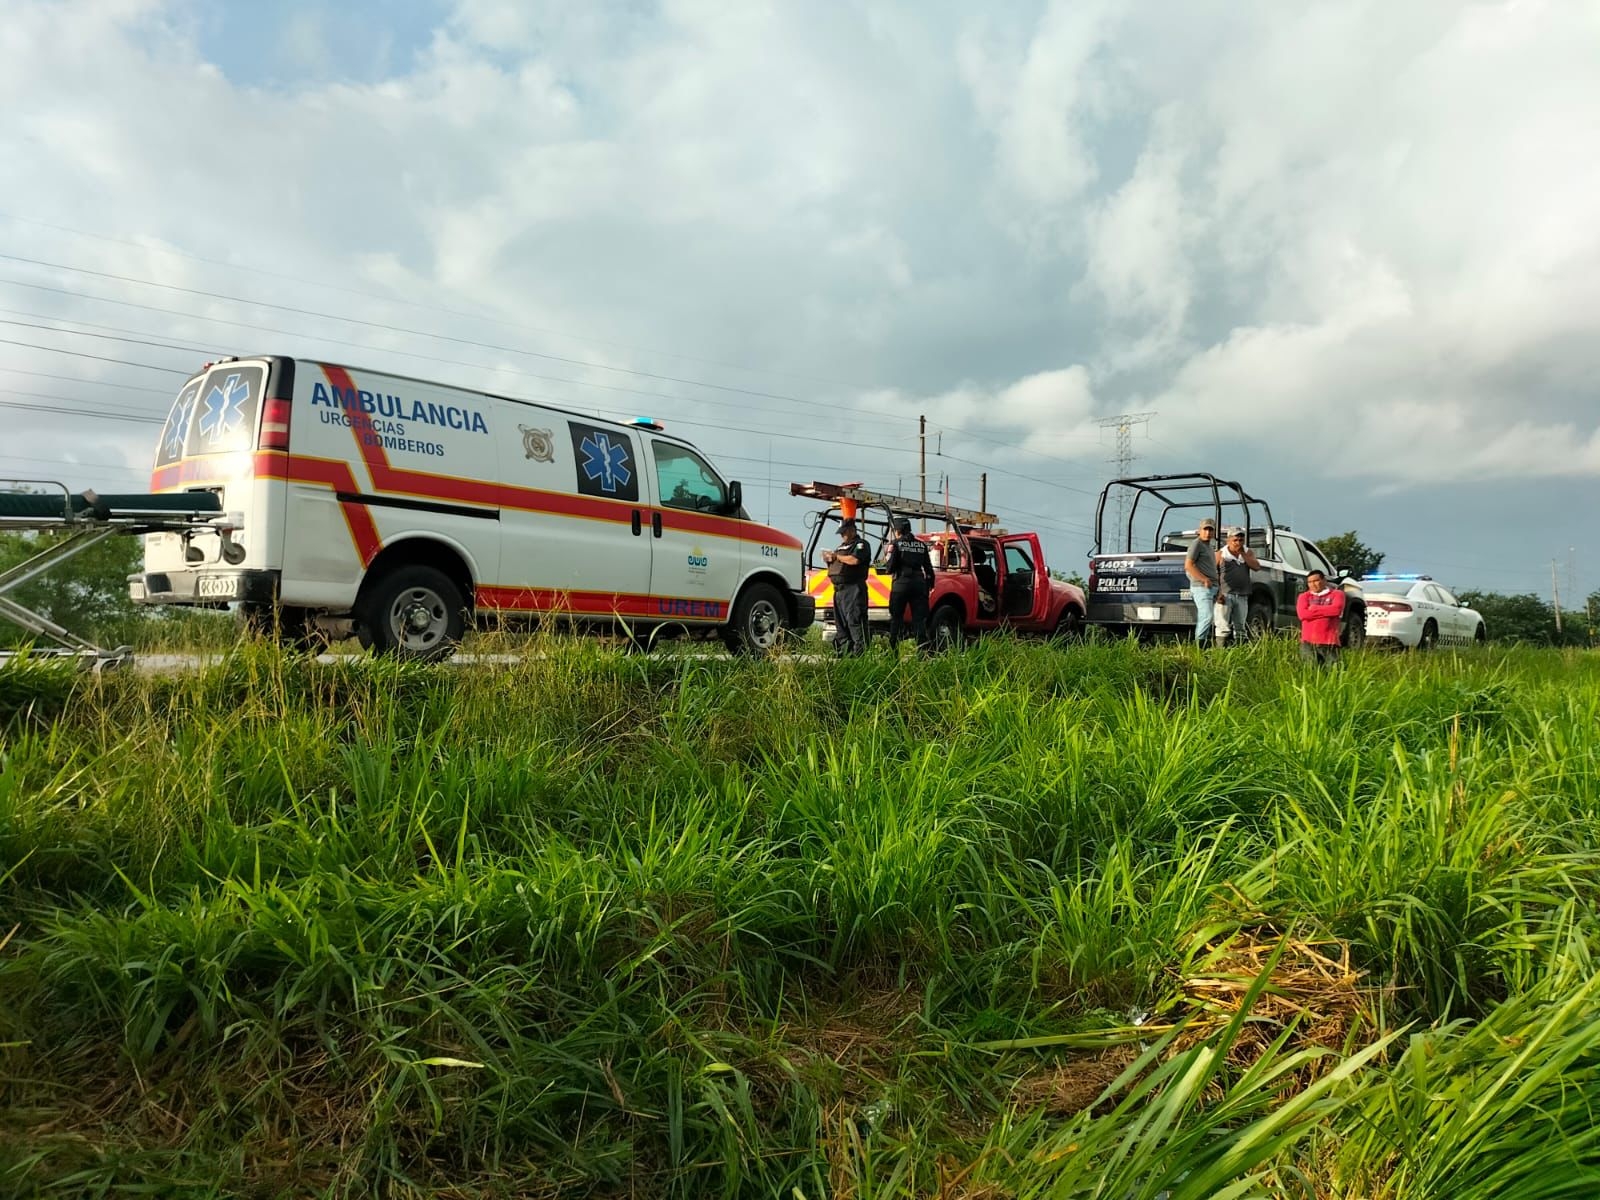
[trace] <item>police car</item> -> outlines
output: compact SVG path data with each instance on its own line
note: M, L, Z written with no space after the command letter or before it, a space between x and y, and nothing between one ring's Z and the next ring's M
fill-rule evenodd
M136 603L240 608L293 642L355 634L372 651L427 659L447 655L472 621L560 616L590 628L622 629L637 639L685 632L722 639L737 652L764 652L814 621L815 603L805 592L799 539L750 519L742 505L740 483L725 480L703 454L653 421L612 422L502 396L324 362L265 355L209 364L181 387L157 445L153 492L214 491L243 524L230 538L155 533L146 538L143 571L128 580Z
M1378 574L1364 577L1362 583L1366 598L1366 631L1368 642L1389 643L1407 648L1427 650L1439 645L1477 645L1486 642L1486 627L1482 616L1429 576L1416 574Z

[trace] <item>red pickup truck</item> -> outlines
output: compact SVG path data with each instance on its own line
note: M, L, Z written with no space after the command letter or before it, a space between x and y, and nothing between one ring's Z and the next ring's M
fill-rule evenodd
M1004 628L1031 635L1068 639L1081 634L1087 605L1081 589L1049 576L1040 537L1034 532L1011 533L998 529L994 515L870 491L857 484L812 484L791 483L791 494L830 502L813 523L805 558L807 592L814 598L822 623L824 640L831 643L837 635L832 583L821 564L820 551L838 543L838 520L853 515L861 533L875 549L875 563L881 562L895 517L938 521L944 528L917 535L930 546L936 579L930 599L930 632L937 649L956 647L967 637ZM889 621L889 580L874 570L868 575L869 629L874 636L886 633Z

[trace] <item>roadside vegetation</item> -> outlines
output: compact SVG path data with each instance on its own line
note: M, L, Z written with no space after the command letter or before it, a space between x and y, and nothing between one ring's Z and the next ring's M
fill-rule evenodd
M0 1186L5 1195L325 1196L1288 1197L1472 1200L1600 1195L1600 847L1600 657L1576 649L1356 655L1326 674L1304 670L1285 641L1202 655L1185 646L980 644L930 661L743 661L670 652L647 657L547 635L504 642L514 662L424 667L352 656L321 664L251 645L200 671L92 676L25 659L0 672Z

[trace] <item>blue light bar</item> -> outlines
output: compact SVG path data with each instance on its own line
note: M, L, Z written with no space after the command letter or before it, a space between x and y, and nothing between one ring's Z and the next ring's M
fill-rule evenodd
M652 418L644 416L639 416L632 419L629 424L633 426L656 431L662 431L663 426Z

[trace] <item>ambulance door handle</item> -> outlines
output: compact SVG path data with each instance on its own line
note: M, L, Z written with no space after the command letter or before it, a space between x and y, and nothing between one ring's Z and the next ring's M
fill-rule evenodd
M652 511L652 532L654 537L658 538L662 537L662 517L660 511Z
M631 526L632 532L634 536L640 536L642 531L641 514L639 510L636 509L632 511Z

